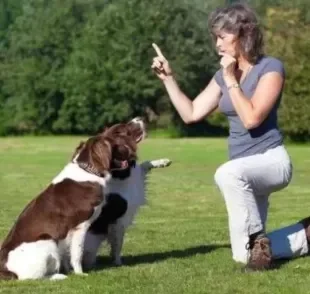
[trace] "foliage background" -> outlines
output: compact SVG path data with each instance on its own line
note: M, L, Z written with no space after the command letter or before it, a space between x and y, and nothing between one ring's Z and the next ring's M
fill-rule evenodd
M105 125L125 120L136 115L141 115L147 118L152 128L166 131L172 136L212 136L226 134L228 126L225 119L218 111L205 121L189 126L183 124L172 107L162 85L151 71L150 67L154 52L151 43L156 42L169 60L176 74L180 87L193 99L206 85L218 67L218 58L215 53L207 28L207 18L211 10L220 5L226 4L224 0L175 0L171 1L157 0L65 0L0 0L0 135L27 134L93 134ZM300 141L308 140L310 136L309 125L310 121L309 52L310 32L309 28L310 14L310 3L306 0L292 2L287 0L250 0L248 1L256 9L265 32L266 53L281 59L286 64L287 80L279 118L281 127L286 137Z

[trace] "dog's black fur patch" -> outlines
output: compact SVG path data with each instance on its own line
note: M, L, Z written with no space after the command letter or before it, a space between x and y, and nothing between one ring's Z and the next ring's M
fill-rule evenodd
M97 220L91 224L90 231L94 234L107 234L108 232L108 226L116 222L118 218L122 217L126 212L127 210L128 205L127 200L126 200L119 194L115 193L111 193L107 195L107 202L102 208L102 210L100 216L96 219Z

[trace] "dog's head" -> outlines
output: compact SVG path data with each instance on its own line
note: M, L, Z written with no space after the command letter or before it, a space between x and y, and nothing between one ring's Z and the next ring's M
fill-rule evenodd
M89 171L98 175L103 176L106 172L110 172L114 178L119 178L123 179L128 177L130 174L130 169L135 166L137 158L137 144L143 140L146 136L146 131L145 124L142 119L137 117L131 120L127 123L120 123L104 129L104 131L96 136L90 138L85 142L81 142L79 146L76 149L72 157L72 160L78 163L80 167L85 168Z
M130 169L135 166L137 159L137 151L138 143L145 139L146 135L146 129L144 121L141 118L137 117L128 122L116 124L106 129L100 134L112 140L113 151L111 167L111 173L113 178L117 178L124 179L130 176Z
M138 117L135 118L126 123L119 123L112 126L108 128L105 128L103 132L100 134L107 135L112 137L123 136L128 136L132 139L136 141L136 143L138 143L145 139L147 135L145 122L144 122L142 118Z
M122 172L127 170L131 167L135 165L137 158L137 144L135 140L131 136L123 135L119 135L114 137L105 136L109 140L112 147L112 155L110 169L113 177L113 173Z
M87 141L81 142L75 151L72 160L78 164L82 168L103 178L107 172L116 174L124 172L126 173L128 169L135 164L137 158L136 149L136 141L129 136L121 135L114 137L107 135L98 135L88 139Z

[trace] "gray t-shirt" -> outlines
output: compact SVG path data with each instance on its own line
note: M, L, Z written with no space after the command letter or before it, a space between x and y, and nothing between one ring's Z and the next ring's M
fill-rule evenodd
M271 148L274 148L282 144L283 138L281 133L278 128L277 121L277 111L282 95L282 90L279 96L277 102L265 120L256 128L249 130L246 129L241 121L234 108L225 84L222 73L222 68L215 73L215 80L221 88L222 94L219 105L219 109L227 116L229 123L229 136L228 140L229 148L229 155L230 159L233 159L256 154L262 153ZM277 72L284 76L285 76L285 72L284 67L281 61L275 58L267 56L264 56L256 63L243 81L240 86L245 96L251 99L257 86L259 80L265 73L272 72Z

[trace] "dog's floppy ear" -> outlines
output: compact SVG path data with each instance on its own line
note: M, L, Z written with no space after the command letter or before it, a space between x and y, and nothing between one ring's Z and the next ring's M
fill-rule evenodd
M85 143L86 142L82 141L80 143L75 150L72 156L71 160L74 160L78 154L79 154L83 147Z
M92 144L91 149L91 153L90 153L93 164L97 170L101 173L102 173L110 169L110 167L112 156L112 147L110 142L104 138L99 136L100 137L96 137L96 141Z
M102 136L96 136L87 140L87 142L83 145L81 150L76 160L79 165L87 166L91 169L95 170L101 174L110 169L110 164L112 156L112 150L110 142Z
M102 135L109 129L109 127L105 126L104 126L100 132L98 133Z

